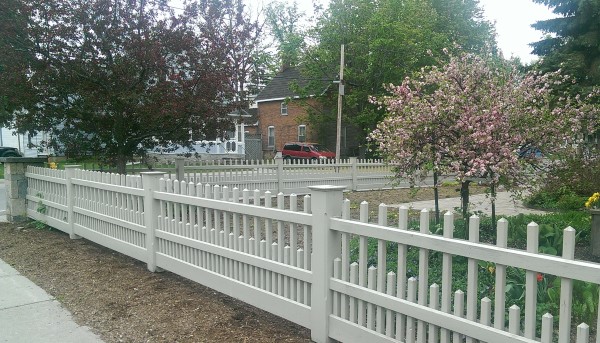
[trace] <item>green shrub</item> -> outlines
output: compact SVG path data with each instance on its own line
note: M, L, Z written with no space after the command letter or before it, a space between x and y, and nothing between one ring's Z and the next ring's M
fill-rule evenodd
M572 155L563 160L544 175L543 184L536 185L539 188L524 201L527 206L538 208L558 210L572 210L581 209L589 196L593 193L599 190L598 180L600 180L600 155L597 153L590 153L583 155Z
M567 187L562 187L557 189L553 189L541 190L531 195L525 199L524 204L529 207L552 210L570 211L582 209L586 200L587 200L588 196L580 195L576 194L573 190Z

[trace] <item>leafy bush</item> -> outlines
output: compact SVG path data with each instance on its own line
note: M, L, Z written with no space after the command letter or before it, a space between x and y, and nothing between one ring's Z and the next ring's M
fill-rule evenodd
M581 240L588 240L590 236L591 226L591 218L588 213L581 211L569 211L567 212L559 212L540 215L536 214L520 214L516 216L505 217L509 223L509 233L508 240L512 245L525 244L527 235L526 228L529 223L534 222L540 225L540 230L541 234L549 235L553 232L558 232L562 235L562 231L569 226L573 227L577 233L577 237ZM544 241L541 238L540 243ZM562 237L560 241L562 245Z
M571 189L565 186L557 189L553 189L541 190L533 194L525 199L524 204L529 207L553 210L569 211L582 209L584 204L587 199L587 196L577 194Z
M590 153L583 155L576 155L570 156L549 171L543 179L545 183L538 185L539 189L525 200L525 205L538 208L561 210L572 210L581 209L587 199L593 192L598 191L598 180L600 180L600 158L597 153Z

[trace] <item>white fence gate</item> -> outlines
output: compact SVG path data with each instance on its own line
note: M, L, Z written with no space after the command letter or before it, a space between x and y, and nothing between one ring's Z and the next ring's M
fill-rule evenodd
M445 214L443 235L430 234L428 210L420 211L419 231L408 229L409 210L403 207L398 211L399 227L387 226L387 207L379 206L379 224L368 223L368 203L361 204L359 221L350 218L350 202L342 200L342 186L319 186L311 188L311 195L302 197L218 186L165 180L162 172L144 173L140 176L125 176L68 168L63 171L28 166L28 216L70 234L72 238L82 237L147 263L150 271L163 268L268 311L310 329L313 341L327 342L333 339L345 342L538 342L569 342L573 336L579 342L590 341L590 324L595 324L597 333L599 322L578 325L572 332L572 286L575 279L600 285L600 264L573 260L575 231L570 227L564 231L563 257L537 254L538 225L528 225L527 251L506 248L508 224L504 219L498 222L497 245L478 243L479 217L470 218L470 241L453 238L454 221L451 213ZM536 312L537 273L555 275L561 279L559 321L555 324L552 315ZM507 302L505 295L507 267L525 269L525 307L521 309ZM478 299L478 264L482 260L495 267L495 300ZM459 257L468 264L467 289L457 289L452 282L453 265ZM442 285L429 284L432 254L442 254ZM407 270L407 261L416 252L419 270ZM390 263L398 264L394 271L388 271ZM398 251L392 255L387 252L392 247Z

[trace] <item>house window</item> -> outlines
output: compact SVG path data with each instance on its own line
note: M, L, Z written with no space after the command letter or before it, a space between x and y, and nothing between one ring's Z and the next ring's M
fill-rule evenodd
M275 145L275 128L274 126L270 126L269 125L267 134L268 136L268 147L274 147Z
M298 128L298 141L301 142L305 142L306 140L306 126L304 125L299 125Z
M288 113L288 106L286 102L282 102L281 105L281 115L287 115Z

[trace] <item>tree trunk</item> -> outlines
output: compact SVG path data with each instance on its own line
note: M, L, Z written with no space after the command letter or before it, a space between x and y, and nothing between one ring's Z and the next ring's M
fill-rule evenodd
M123 156L118 156L116 162L117 173L125 175L126 173L126 169L127 157Z
M495 205L496 191L496 186L493 182L491 185L491 207L492 211L491 214L492 222L492 226L494 229L495 231L496 227L496 209Z
M463 219L468 223L468 217L469 195L469 185L471 181L463 181L461 184L460 196L461 198L461 207Z
M438 178L438 172L434 170L433 174L434 188L434 193L435 213L435 221L436 225L439 225L440 221L439 199Z

